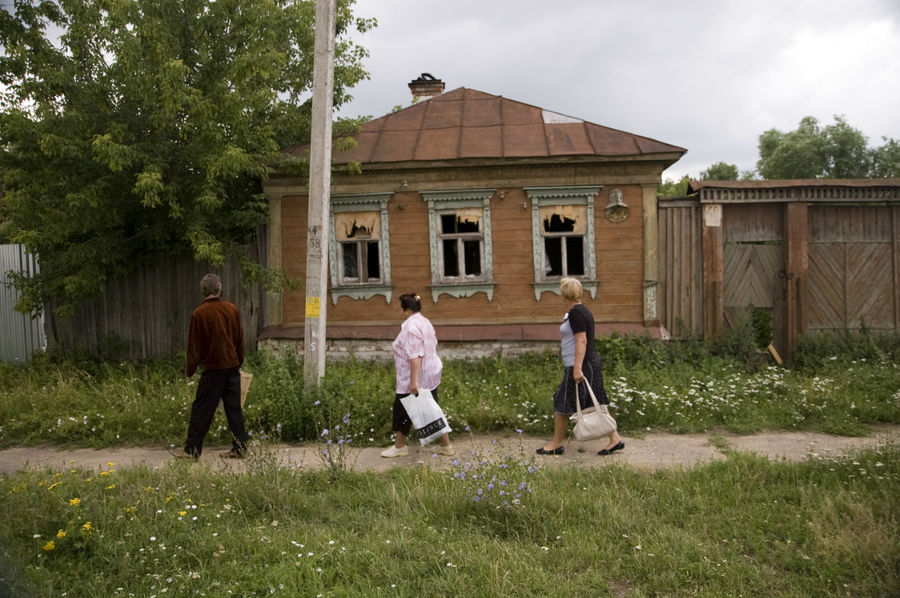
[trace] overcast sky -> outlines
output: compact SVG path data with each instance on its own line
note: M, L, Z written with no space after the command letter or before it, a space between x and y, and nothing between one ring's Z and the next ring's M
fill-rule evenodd
M379 25L359 39L371 54L365 63L372 77L352 90L355 100L341 111L341 115L379 117L412 100L407 84L425 71L446 82L446 92L463 86L687 148L689 152L662 176L676 180L686 173L694 177L714 162L736 163L742 171L756 167L758 135L767 129L794 130L803 116L815 116L823 125L832 124L834 115L843 115L877 147L885 136L900 139L900 0L356 0L355 15L377 18Z

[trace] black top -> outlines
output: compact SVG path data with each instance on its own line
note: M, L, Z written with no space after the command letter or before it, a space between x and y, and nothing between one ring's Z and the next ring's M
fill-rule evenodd
M589 309L582 304L575 304L568 313L568 320L572 330L576 334L583 331L586 334L587 348L585 357L595 353L595 322L592 314Z

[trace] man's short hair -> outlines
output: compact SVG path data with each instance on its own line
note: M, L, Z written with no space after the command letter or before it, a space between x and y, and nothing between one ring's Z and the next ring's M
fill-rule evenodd
M209 297L217 295L221 293L221 279L215 274L211 273L206 275L201 279L200 286L201 293L203 297Z

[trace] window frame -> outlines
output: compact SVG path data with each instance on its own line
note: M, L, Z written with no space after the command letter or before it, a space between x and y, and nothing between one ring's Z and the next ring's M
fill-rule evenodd
M428 210L431 283L432 300L437 303L440 295L445 294L459 298L472 296L480 292L486 293L488 300L492 300L495 283L493 279L491 223L491 215L490 202L497 189L420 191ZM448 278L444 276L443 240L463 236L457 233L443 236L440 219L442 215L455 210L480 208L482 212L480 222L480 241L481 277L466 277L464 257L459 255L461 269L459 277Z
M556 206L585 206L586 217L583 248L584 275L570 276L579 280L585 290L589 292L591 298L595 298L600 281L596 279L595 200L603 185L587 186L545 187L525 187L524 189L531 203L533 260L534 276L533 286L536 300L540 302L543 292L551 292L560 296L559 281L566 275L550 277L546 275L545 252L543 226L541 219L541 208ZM554 234L549 236L556 238L575 235Z
M387 303L391 302L392 291L388 215L388 203L392 196L392 192L346 195L331 195L329 221L330 226L329 249L331 292L332 303L336 305L340 297L346 296L356 300L364 300L380 295L384 296ZM380 250L379 260L381 276L380 282L374 284L367 281L350 282L344 281L342 276L343 262L338 260L340 256L335 226L335 214L349 212L370 212L379 214L381 230L379 240ZM360 268L365 268L367 264L359 263Z

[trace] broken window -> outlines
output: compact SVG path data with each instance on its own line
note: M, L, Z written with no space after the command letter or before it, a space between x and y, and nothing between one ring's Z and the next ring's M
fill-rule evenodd
M468 208L439 213L439 220L440 225L439 236L442 250L441 255L443 265L442 274L444 279L480 279L482 275L482 253L483 236L481 228L482 208Z
M338 261L340 265L340 280L341 284L352 283L369 283L381 281L381 243L380 214L376 212L343 212L335 215L335 234L339 252Z
M544 277L582 276L585 274L585 248L584 243L586 228L586 211L584 206L544 206L540 208L541 227L544 249Z

